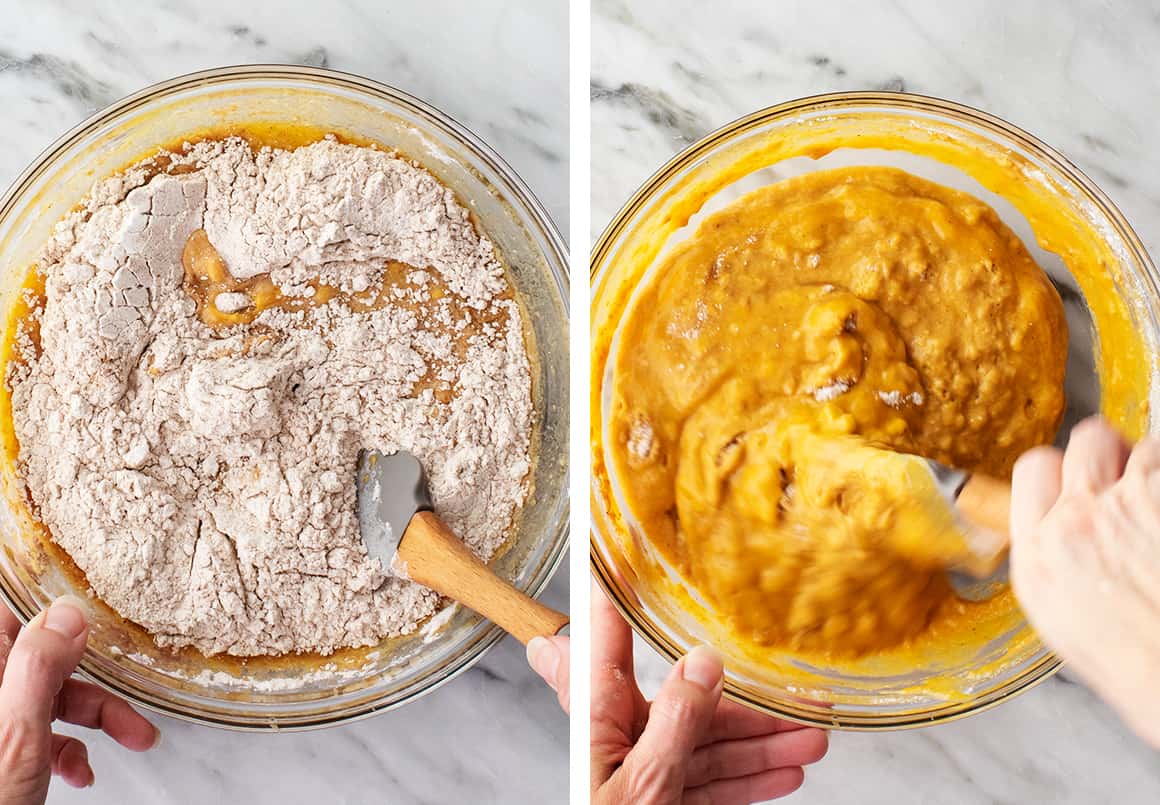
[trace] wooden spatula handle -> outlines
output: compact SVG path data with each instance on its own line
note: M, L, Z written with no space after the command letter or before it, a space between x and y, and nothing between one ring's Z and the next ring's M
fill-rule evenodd
M486 565L432 512L422 510L413 516L398 549L398 557L406 564L406 573L411 579L459 602L491 620L525 644L534 637L556 635L569 621L568 616L555 611L527 596L499 577Z
M977 527L969 535L971 556L963 563L963 569L980 578L987 577L1001 565L1009 544L1009 522L1011 503L1011 490L1009 482L986 475L974 474L969 477L958 495L955 505L964 518Z
M1009 482L986 475L974 474L968 478L957 498L956 505L960 512L972 522L1004 537L1009 537L1009 522L1011 503L1011 488Z

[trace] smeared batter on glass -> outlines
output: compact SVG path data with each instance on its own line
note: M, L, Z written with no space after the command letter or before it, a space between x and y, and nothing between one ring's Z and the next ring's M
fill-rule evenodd
M610 452L629 509L651 542L691 581L736 634L753 643L837 654L864 654L897 646L927 630L953 595L941 567L912 550L903 556L891 547L915 541L930 525L899 492L906 460L868 446L874 443L1002 477L1023 450L1052 439L1063 414L1067 332L1060 298L1016 236L980 200L894 169L856 168L818 172L762 188L710 217L661 264L628 313L614 358ZM846 468L873 461L874 473L835 471L837 457Z

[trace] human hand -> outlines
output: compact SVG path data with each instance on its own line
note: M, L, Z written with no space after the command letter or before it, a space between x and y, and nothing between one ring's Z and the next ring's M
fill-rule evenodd
M570 656L570 641L568 637L559 635L550 637L536 637L529 641L526 648L528 661L531 666L557 694L558 701L565 713L570 713L570 674L569 670Z
M77 600L64 597L36 616L22 630L16 616L0 604L0 805L39 805L45 801L52 773L74 787L87 787L95 781L84 742L51 732L54 718L81 726L100 729L126 748L141 752L156 745L159 735L155 728L123 701L94 685L70 678L84 651L89 625Z
M1097 417L1083 421L1072 430L1066 452L1044 447L1028 451L1015 465L1012 487L1011 536L1011 576L1014 590L1029 620L1047 642L1089 686L1110 704L1141 737L1160 749L1160 696L1154 683L1160 671L1160 438L1151 435L1131 449L1115 430Z
M592 591L591 786L593 803L639 803L643 805L734 805L785 796L798 788L804 779L803 766L820 760L828 749L826 732L770 717L723 699L723 666L719 654L707 647L697 647L674 665L653 703L645 700L634 679L632 631L596 585Z

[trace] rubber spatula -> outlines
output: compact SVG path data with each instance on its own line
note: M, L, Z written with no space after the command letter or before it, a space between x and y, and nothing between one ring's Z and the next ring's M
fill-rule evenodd
M1011 503L1011 490L1009 482L982 474L974 474L951 468L929 459L924 459L940 494L958 516L964 538L961 550L946 556L948 569L979 579L990 577L998 570L1004 561L1009 547L1009 519Z
M389 455L372 450L362 450L359 457L357 476L357 499L360 531L370 556L378 560L393 574L416 582L458 602L491 620L525 644L534 637L555 635L568 624L569 618L527 596L499 577L471 551L433 511L422 466L413 455L402 451Z

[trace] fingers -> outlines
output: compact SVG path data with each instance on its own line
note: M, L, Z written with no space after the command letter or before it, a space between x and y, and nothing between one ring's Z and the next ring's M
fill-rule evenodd
M1130 451L1129 446L1115 430L1098 416L1082 420L1071 432L1062 465L1062 491L1072 494L1097 494L1116 482L1123 473Z
M570 642L567 637L559 636L545 637L534 637L526 646L528 663L556 692L561 707L566 713L570 712L570 678L569 668Z
M74 788L84 788L92 785L95 778L88 759L87 747L80 741L70 737L52 734L52 772Z
M126 702L98 687L83 681L70 679L65 682L57 699L57 717L66 722L93 729L100 729L121 745L133 751L144 751L155 747L161 734L150 722L138 713Z
M694 753L689 764L685 782L686 787L693 788L718 780L749 776L780 768L804 766L819 761L828 750L828 735L817 727L786 732L775 733L749 739L724 741L700 747Z
M723 689L723 663L719 653L706 646L695 648L675 665L651 706L647 724L636 745L625 760L625 767L630 768L645 790L638 792L642 801L669 801L666 796L683 789L687 765L695 748L709 729Z
M8 654L20 628L20 623L18 619L4 604L0 603L0 680L2 680Z
M777 769L750 776L717 781L687 791L682 801L682 805L744 805L784 797L797 790L804 780L804 771L800 768L789 767Z
M9 644L14 640L20 628L20 623L15 614L2 604L0 604L0 656L6 655L6 648L4 638L7 638Z
M799 724L763 714L728 700L722 700L718 707L705 739L705 743L727 740L741 739L765 735L777 732L786 732L805 729L806 725Z
M632 631L594 579L591 588L590 735L590 773L594 786L607 781L621 765L643 726L649 708L636 684L633 662Z
M633 658L633 641L631 629L597 583L593 580L592 589L590 720L594 727L593 741L611 740L617 736L625 736L630 743L638 736L648 712L647 704L636 685Z
M591 658L593 706L609 695L620 695L625 682L634 678L632 631L599 586L594 580L592 586Z
M1017 544L1022 540L1033 533L1036 527L1051 509L1060 495L1063 455L1058 449L1047 447L1037 447L1023 454L1015 464L1012 479L1012 501L1010 517L1010 527L1013 544Z
M1132 450L1125 469L1125 474L1132 474L1144 478L1160 470L1160 436L1154 435L1149 435L1136 444Z
M66 679L71 675L84 652L88 626L82 603L68 595L57 600L46 610L38 615L19 633L10 652L0 690L0 719L21 723L28 730L29 739L47 742L56 697Z

